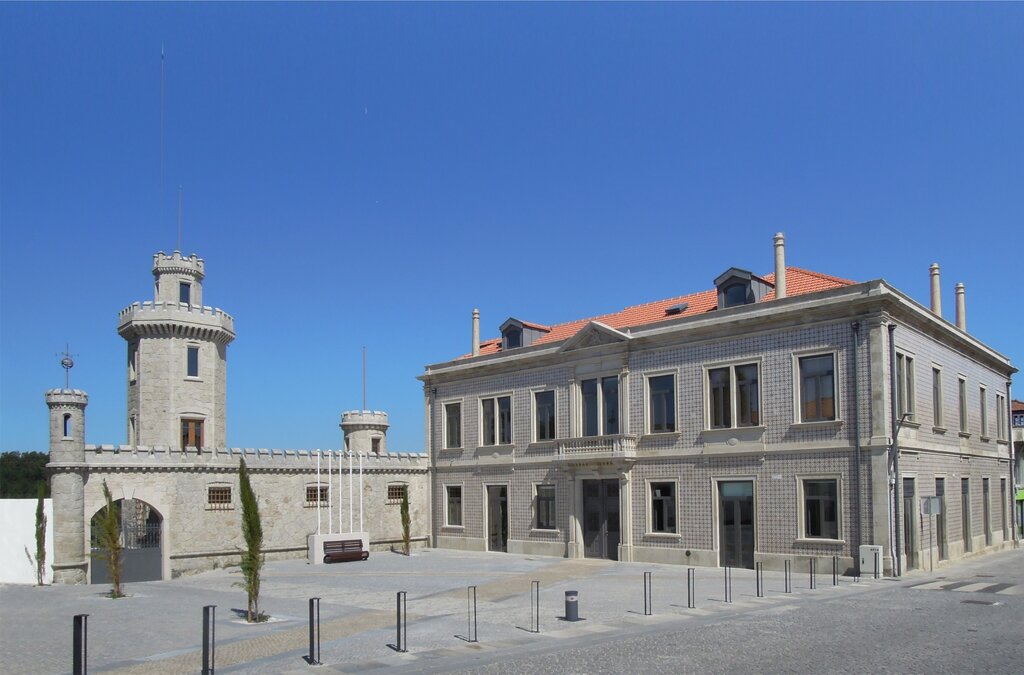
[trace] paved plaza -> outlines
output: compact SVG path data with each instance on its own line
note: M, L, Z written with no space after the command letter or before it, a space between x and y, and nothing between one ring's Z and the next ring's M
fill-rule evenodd
M201 665L203 605L216 605L216 668L218 672L445 672L479 669L496 672L626 672L654 665L672 671L854 672L875 671L908 672L1019 672L1024 618L1024 551L1004 551L928 572L915 571L899 580L841 578L833 587L831 569L819 569L813 590L806 566L794 569L791 593L786 593L783 573L764 573L764 597L758 597L753 570L732 570L732 603L726 603L723 569L695 568L694 608L688 608L686 567L422 549L410 557L375 551L367 561L313 567L300 560L267 563L260 602L273 621L249 626L238 615L246 604L237 567L168 581L127 584L128 599L109 600L104 586L0 586L0 655L5 673L63 673L71 670L72 616L88 613L88 665L91 672L142 673L196 673ZM308 666L308 598L321 597L321 666ZM407 653L395 651L395 592L407 591ZM947 650L961 654L973 641L979 658L948 669L928 659ZM885 660L869 668L871 654L890 639L915 661ZM566 590L579 590L579 623L562 620ZM476 643L467 619L469 585L477 587ZM531 632L531 585L539 581L539 632ZM651 615L644 614L644 572L651 572ZM931 628L949 625L956 630L918 645Z

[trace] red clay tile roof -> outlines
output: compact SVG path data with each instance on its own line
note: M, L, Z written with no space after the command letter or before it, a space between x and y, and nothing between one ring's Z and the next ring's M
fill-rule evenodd
M1011 409L1013 413L1024 412L1024 401L1012 400L1011 403Z
M688 295L680 296L629 307L617 312L550 326L550 332L535 341L534 345L558 342L569 339L593 320L618 330L654 323L668 319L691 316L712 310L717 307L717 290L711 289ZM796 296L851 285L857 282L794 267L787 267L787 295ZM501 351L501 337L480 342L480 355L494 354ZM682 303L687 303L687 309L680 314L666 315L666 309ZM775 276L773 272L760 278L773 285ZM767 294L762 302L776 299L774 289ZM458 358L468 358L468 354Z

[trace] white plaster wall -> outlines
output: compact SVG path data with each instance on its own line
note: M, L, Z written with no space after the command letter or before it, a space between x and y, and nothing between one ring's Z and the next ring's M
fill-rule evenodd
M25 554L26 547L31 554L35 555L35 513L37 505L37 499L1 499L0 504L0 583L36 584L35 566ZM45 583L52 583L53 543L53 523L52 500L47 498L44 502L44 512L47 518L46 537Z

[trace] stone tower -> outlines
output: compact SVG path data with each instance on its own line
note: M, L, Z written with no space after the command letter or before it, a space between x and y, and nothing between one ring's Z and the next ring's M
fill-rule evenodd
M88 565L86 549L84 502L85 448L85 411L88 401L87 393L76 389L54 389L46 392L45 396L50 418L49 470L51 475L51 492L53 496L54 526L53 583L85 584Z
M340 426L343 431L345 450L360 453L386 454L386 432L389 426L387 412L361 410L342 412Z
M227 346L235 338L233 318L222 310L203 305L202 284L205 273L204 261L193 253L189 258L174 250L169 256L160 251L154 255L152 272L155 278L154 301L133 304L119 313L118 333L127 341L127 444L175 447L226 447L226 374Z

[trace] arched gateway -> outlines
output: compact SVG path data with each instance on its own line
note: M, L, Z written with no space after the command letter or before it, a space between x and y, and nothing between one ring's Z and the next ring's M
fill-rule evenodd
M163 517L153 506L144 501L136 499L119 499L112 504L120 524L121 542L123 547L121 582L127 582L162 580L162 533ZM90 582L96 584L111 583L110 570L98 544L100 527L107 507L105 506L92 516L90 546L92 554L91 575Z

